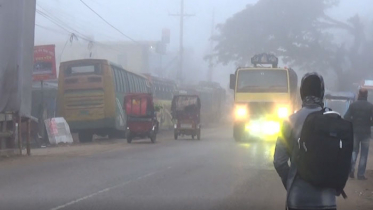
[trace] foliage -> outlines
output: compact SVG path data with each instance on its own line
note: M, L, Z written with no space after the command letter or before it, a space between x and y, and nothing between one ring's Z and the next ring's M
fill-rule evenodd
M218 42L213 55L218 63L227 64L234 61L237 66L245 66L250 64L250 58L255 54L263 52L271 52L282 57L284 62L290 65L299 67L308 71L322 71L333 70L338 77L340 84L347 79L351 79L351 72L359 66L360 73L353 75L357 78L366 76L367 72L361 64L365 61L371 61L364 52L373 48L363 47L369 45L364 37L364 26L358 15L354 16L345 22L336 20L327 15L327 10L338 5L338 0L314 0L310 1L288 0L260 0L254 5L250 5L230 18L223 24L218 25L219 34L211 38ZM336 34L342 32L347 32L354 40L352 47L348 46L347 41L343 40L336 41ZM349 64L350 68L346 68Z

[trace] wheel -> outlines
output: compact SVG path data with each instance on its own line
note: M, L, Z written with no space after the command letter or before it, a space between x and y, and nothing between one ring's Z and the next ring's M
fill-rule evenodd
M127 137L126 135L127 143L131 144L130 143L132 142L132 138L133 138L130 132L131 131L127 131Z
M78 135L79 135L79 141L82 143L92 142L93 138L93 133L86 131L80 131Z
M127 143L131 144L132 140L132 136L127 136Z
M150 139L151 139L151 142L154 143L156 142L156 134L153 134Z
M197 139L200 140L201 140L201 130L199 129L197 133Z
M236 142L241 142L243 138L243 134L244 130L243 131L243 126L242 126L239 124L235 124L233 130L233 135Z
M178 135L175 131L174 135L174 139L177 140L178 139Z

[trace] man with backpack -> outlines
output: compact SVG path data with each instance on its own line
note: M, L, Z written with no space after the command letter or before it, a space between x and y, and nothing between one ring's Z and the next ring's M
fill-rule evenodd
M341 118L337 113L325 110L323 102L324 92L324 82L322 76L315 73L308 73L303 77L301 82L300 93L302 101L302 108L290 117L283 123L281 135L278 137L274 157L274 166L282 181L287 191L287 196L286 205L289 210L302 209L336 209L336 196L342 193L345 198L343 189L348 178L353 144L352 125L351 123ZM291 165L287 164L290 158Z
M366 167L369 151L369 147L371 135L371 127L373 124L373 105L367 101L368 93L366 89L360 89L359 92L357 101L351 104L349 108L344 117L345 119L350 121L353 123L354 131L354 147L352 157L350 178L355 178L355 165L359 151L360 146L361 148L360 159L358 167L357 178L360 180L366 180L365 173Z

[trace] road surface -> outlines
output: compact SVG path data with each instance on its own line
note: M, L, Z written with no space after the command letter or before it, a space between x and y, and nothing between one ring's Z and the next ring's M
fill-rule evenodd
M203 130L202 141L188 139L172 140L172 133L160 135L156 144L152 144L148 141L135 142L130 145L120 141L113 144L112 149L83 155L71 155L48 159L46 155L42 161L30 161L23 159L28 164L6 164L0 163L0 209L76 210L85 209L153 209L157 210L176 209L200 210L213 209L261 209L265 210L274 209L284 209L285 191L273 167L273 161L274 143L255 142L251 143L237 143L233 141L231 129L228 125ZM351 199L347 201L338 200L344 206L338 209L365 209L356 207L358 200ZM360 188L352 188L346 192L355 195L355 190Z

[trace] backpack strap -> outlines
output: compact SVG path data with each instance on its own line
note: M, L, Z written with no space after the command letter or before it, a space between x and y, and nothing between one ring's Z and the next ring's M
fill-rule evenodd
M348 197L344 190L342 190L341 193L342 197L345 199L349 198Z
M334 111L332 109L328 107L324 107L324 109L323 107L321 111L324 113L325 112L329 112Z

